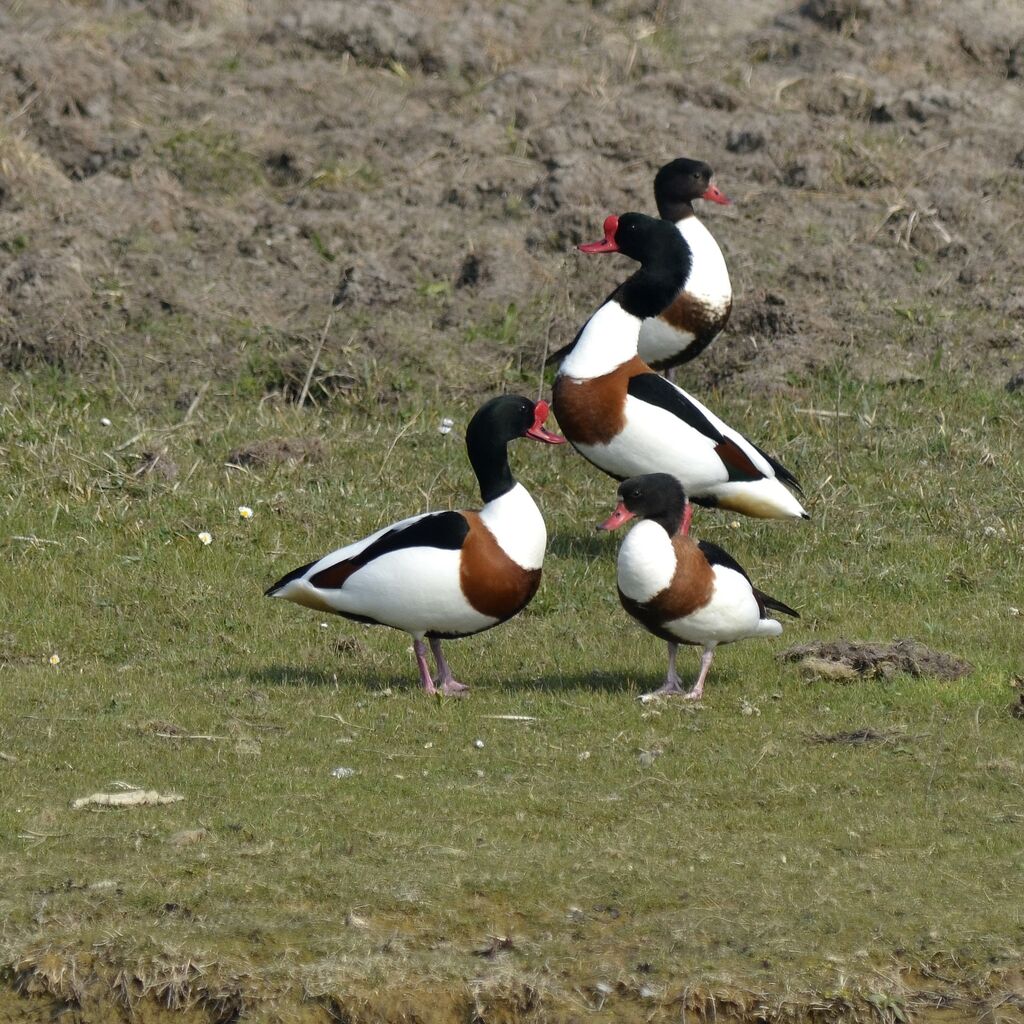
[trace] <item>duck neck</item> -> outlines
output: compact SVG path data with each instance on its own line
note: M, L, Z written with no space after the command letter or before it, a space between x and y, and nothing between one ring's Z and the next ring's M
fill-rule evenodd
M684 508L683 504L673 505L654 515L649 515L645 518L661 527L671 539L680 531Z
M657 316L671 304L684 284L690 272L692 255L688 245L679 233L673 232L672 244L659 246L645 261L641 268L619 287L613 297L627 312L640 319Z
M636 356L640 330L644 319L658 315L674 301L690 273L691 257L689 246L678 232L672 231L669 237L648 252L641 267L617 289L584 326L560 368L560 375L577 379L590 379L610 373Z
M658 201L658 210L660 218L676 223L684 219L695 216L692 201L683 199L664 199Z
M508 439L491 436L467 436L467 452L479 486L482 500L487 504L511 491L517 485L508 461Z

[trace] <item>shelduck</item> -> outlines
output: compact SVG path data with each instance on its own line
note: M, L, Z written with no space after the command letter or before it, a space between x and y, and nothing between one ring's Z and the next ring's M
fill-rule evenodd
M553 409L563 434L588 461L618 480L651 472L668 472L677 478L693 502L760 518L810 518L791 489L801 490L793 474L679 387L654 372L636 353L642 321L666 308L687 276L691 263L690 250L673 223L634 213L606 218L604 240L580 247L587 252L621 252L640 262L640 269L619 286L583 327L558 372L553 389Z
M660 217L675 224L691 254L690 266L681 284L664 309L644 319L638 339L638 355L654 369L665 370L671 380L674 368L693 359L705 350L726 325L732 308L732 287L724 257L714 237L696 216L692 205L694 200L701 199L728 206L732 203L711 181L714 172L706 162L679 157L657 171L654 182L655 200ZM577 341L578 337L548 357L547 363L561 362ZM602 249L579 247L586 252L607 251Z
M565 439L544 428L549 404L509 395L488 400L474 415L466 431L466 447L485 505L478 511L437 511L409 517L284 575L265 594L365 623L391 626L411 634L422 689L429 694L463 695L468 688L455 679L442 651L441 640L468 636L492 628L517 614L531 601L539 586L546 543L545 522L531 495L512 475L507 456L507 444L522 435L548 444L563 444ZM431 677L424 638L428 639L437 667L437 679Z
M691 266L681 288L665 310L644 320L639 334L638 351L641 358L655 369L672 371L674 367L690 361L703 352L725 326L732 308L732 288L724 256L713 235L696 216L692 204L697 198L727 206L731 201L710 181L714 173L708 163L680 157L663 166L654 179L654 192L660 218L674 223L691 252Z
M706 541L695 542L681 525L688 507L685 491L676 478L664 472L629 478L619 486L617 509L597 528L612 531L635 517L642 520L630 530L619 551L617 566L618 593L624 609L654 635L668 642L668 671L664 685L641 699L673 695L700 701L717 645L757 636L771 637L782 635L782 623L768 615L768 608L798 618L798 612L754 587L744 569L722 549ZM699 676L691 689L685 690L675 668L679 643L703 647Z

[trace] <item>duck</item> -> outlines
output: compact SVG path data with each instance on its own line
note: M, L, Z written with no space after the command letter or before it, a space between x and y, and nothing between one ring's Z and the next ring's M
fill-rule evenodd
M725 259L715 238L694 213L693 202L698 199L729 206L731 202L712 182L713 170L706 162L680 157L661 167L654 178L654 193L659 216L675 225L691 252L690 270L680 289L668 307L655 316L646 318L642 324L638 344L639 356L656 370L664 370L671 378L675 367L691 361L704 351L727 324L732 308L732 288Z
M675 225L691 253L690 269L665 309L643 319L638 342L638 355L653 368L673 379L675 368L699 356L726 326L732 309L732 287L725 259L715 238L694 213L693 201L701 199L722 205L731 205L731 200L711 181L714 172L706 162L681 156L661 167L654 178L654 193L659 216ZM578 338L547 357L547 364L561 362ZM605 250L579 247L587 253Z
M564 443L565 439L544 427L550 405L513 394L490 399L477 410L466 429L466 447L484 505L479 510L426 512L406 518L291 571L267 589L265 595L364 623L388 626L411 634L421 689L430 695L464 696L469 688L455 678L442 650L442 640L471 636L503 623L525 609L539 588L547 538L544 519L531 494L513 476L508 459L508 444L521 436L552 445ZM438 674L431 676L425 640L429 642Z
M653 472L667 472L676 477L694 503L767 519L811 518L796 495L802 493L796 477L777 460L728 425L682 388L659 375L638 355L637 346L642 323L666 307L690 272L691 252L674 224L638 213L608 216L601 241L581 246L586 252L621 252L640 263L640 269L620 285L584 325L557 372L552 394L552 406L561 432L585 459L617 480Z
M621 606L648 631L668 643L668 670L663 686L641 697L642 701L677 696L696 702L702 698L716 646L752 637L774 637L783 634L783 625L769 614L770 609L799 619L799 612L754 587L746 571L726 551L711 542L694 540L686 530L688 502L685 490L674 476L662 472L631 477L619 485L617 507L597 529L611 531L634 519L640 520L628 533L619 550L617 562L617 585ZM703 647L699 673L692 687L686 690L675 668L680 643Z

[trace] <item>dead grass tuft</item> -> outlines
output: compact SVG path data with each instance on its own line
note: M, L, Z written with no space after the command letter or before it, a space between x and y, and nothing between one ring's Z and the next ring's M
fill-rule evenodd
M858 676L887 679L900 672L913 676L931 676L946 680L956 680L968 675L973 671L971 664L953 655L936 651L914 639L899 639L887 644L860 642L841 640L798 645L778 654L780 659L801 664L813 671L839 678Z
M256 468L285 463L307 463L316 462L323 458L326 449L322 440L317 437L294 437L271 440L257 441L232 450L226 460L229 465Z

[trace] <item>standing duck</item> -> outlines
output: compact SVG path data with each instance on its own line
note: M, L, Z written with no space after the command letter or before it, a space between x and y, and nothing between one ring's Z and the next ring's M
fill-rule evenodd
M705 162L679 157L662 167L654 179L654 191L659 216L674 223L691 252L691 266L681 288L665 310L644 320L640 331L638 350L640 357L655 369L668 371L670 377L674 367L690 361L705 350L727 323L732 308L732 289L727 267L721 249L710 232L695 215L692 204L695 199L703 199L726 206L731 202L711 181L713 170Z
M588 461L618 480L650 472L667 472L676 477L694 502L760 518L810 518L789 487L799 491L797 480L785 467L726 424L686 392L653 371L636 353L642 321L666 308L691 270L690 250L673 223L634 213L606 218L604 240L580 247L586 252L621 252L640 262L640 269L619 286L583 327L558 372L553 389L553 408L563 434Z
M466 447L485 505L478 511L437 511L409 517L284 575L265 594L365 623L391 626L411 634L422 688L428 694L462 695L469 689L455 679L442 651L441 640L471 635L488 629L516 615L531 601L539 586L546 543L546 529L541 513L527 490L512 475L507 456L508 442L523 436L554 445L565 441L544 427L549 404L509 395L489 400L475 413L466 430ZM428 638L437 668L437 679L431 677L424 638Z
M663 472L630 478L618 487L619 502L614 512L598 529L613 530L637 516L643 520L631 529L619 550L617 566L618 593L624 609L654 635L668 642L668 671L664 685L641 699L673 695L700 701L716 646L755 636L778 636L784 631L780 622L768 616L768 608L799 618L798 612L754 587L744 569L722 549L706 541L694 542L680 525L688 506L685 492L676 478ZM691 689L685 690L675 668L679 643L703 647L699 676Z
M659 215L676 226L690 252L690 266L679 287L663 309L644 318L638 341L638 355L654 369L664 370L671 380L674 367L690 361L703 352L726 325L732 308L732 288L725 260L715 239L693 212L693 200L702 199L723 205L732 202L710 181L714 173L708 164L687 158L679 158L663 166L655 176L654 191ZM547 363L561 362L576 342L578 338L546 358ZM580 249L587 252L612 251L592 247Z

